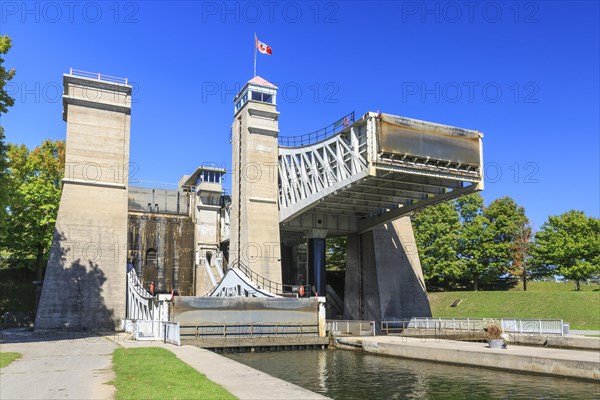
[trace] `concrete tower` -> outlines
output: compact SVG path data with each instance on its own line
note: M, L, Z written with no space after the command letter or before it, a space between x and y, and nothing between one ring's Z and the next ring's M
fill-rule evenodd
M67 123L65 176L57 219L35 324L35 329L82 329L86 330L115 329L125 317L126 293L127 209L128 176L130 133L131 88L125 79L104 78L99 74L64 75L63 118Z
M220 249L220 236L221 232L220 225L221 197L223 193L222 182L226 169L210 166L199 166L193 174L182 179L180 187L185 187L191 194L191 215L195 228L194 232L195 244L195 268L194 276L196 296L202 296L214 288L224 275L222 267L222 255Z
M230 247L229 258L230 264L240 262L265 278L281 283L280 242L278 203L278 113L276 109L276 97L277 87L260 77L256 76L246 84L234 99L235 111L232 129L232 201Z

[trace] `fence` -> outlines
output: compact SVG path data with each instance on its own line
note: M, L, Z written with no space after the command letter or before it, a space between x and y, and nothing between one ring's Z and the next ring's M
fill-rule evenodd
M180 326L178 322L159 321L147 320L124 320L124 328L125 332L132 334L133 338L140 341L156 341L161 340L165 343L180 345Z
M276 323L205 323L197 325L187 325L181 326L181 337L185 339L205 340L207 339L238 338L275 337L293 337L308 336L319 337L319 324Z
M334 336L375 336L375 321L346 320L327 320L327 331L331 333Z
M304 146L318 142L332 136L354 123L355 115L354 111L353 111L335 122L317 131L302 135L294 136L279 136L279 146L289 147Z
M77 76L85 78L100 80L115 83L128 85L128 79L126 78L117 77L99 73L79 70L74 69L70 68L69 74L72 76Z
M255 272L245 265L237 260L234 260L229 268L237 268L249 278L253 283L257 285L259 289L262 289L270 293L281 295L290 294L294 294L298 297L312 297L312 290L310 285L290 285L277 282L268 279Z
M499 323L505 333L536 334L563 335L563 320L533 319L490 319L492 318L474 319L468 318L464 319L448 318L425 318L412 318L409 320L387 320L381 321L381 331L385 334L398 334L407 329L415 330L434 330L442 332L447 331L482 332L485 327L491 323Z

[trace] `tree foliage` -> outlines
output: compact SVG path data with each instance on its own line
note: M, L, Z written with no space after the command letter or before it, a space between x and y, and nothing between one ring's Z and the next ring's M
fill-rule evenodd
M479 289L480 284L491 284L501 276L511 272L515 265L514 243L522 226L528 223L524 209L520 207L509 197L503 197L492 202L488 207L484 207L483 199L480 194L472 194L452 201L421 210L413 215L412 221L424 275L428 285L434 288L452 288L459 285L471 287L475 290Z
M412 220L417 245L424 277L430 287L437 288L446 288L453 287L460 279L463 273L462 265L459 261L458 254L458 235L460 228L460 220L452 203L445 202L414 214Z
M334 270L341 271L345 270L346 266L346 249L347 237L336 237L334 238L330 238L326 240L326 268L329 270Z
M2 35L4 36L0 36L0 115L7 112L8 107L12 107L14 103L14 99L6 92L5 87L6 83L12 79L16 73L14 69L6 69L3 64L5 60L1 55L7 54L12 46L11 39L6 35Z
M4 128L0 125L0 238L5 234L7 225L7 216L6 209L8 205L8 199L9 195L8 186L8 161L7 156L8 148L5 141ZM6 35L0 37L0 116L7 112L8 108L14 104L14 99L5 91L6 82L12 79L15 74L15 69L7 70L4 66L4 60L2 55L7 53L11 47L11 39Z
M600 273L600 219L588 217L581 211L572 210L557 216L550 216L547 222L543 224L540 231L536 233L532 253L532 263L539 269L543 270L546 275L557 274L576 281L578 291L580 287L580 281L588 279L592 276Z
M523 290L527 291L527 281L530 277L536 275L529 268L530 251L532 238L532 229L528 221L523 221L512 244L511 251L513 262L509 272L514 276L520 277L523 283Z
M9 228L3 238L3 245L10 253L10 258L17 260L36 258L36 267L40 280L43 264L51 245L61 192L60 182L64 173L65 147L64 141L55 141L47 140L30 152L24 145L9 144L8 149L9 169L9 185L10 195L8 207L7 224Z

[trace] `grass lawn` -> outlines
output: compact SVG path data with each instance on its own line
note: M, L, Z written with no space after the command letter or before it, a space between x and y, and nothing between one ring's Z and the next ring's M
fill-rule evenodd
M428 296L434 317L479 318L524 318L561 319L570 324L570 329L593 330L600 330L600 285L581 285L582 291L575 291L575 283L529 282L527 292L522 291L522 285L508 291L483 291L443 292L429 293ZM451 302L458 299L463 301L456 307L450 307Z
M130 349L118 348L113 354L113 368L117 377L113 382L116 388L116 399L234 399L236 398L220 386L209 380L202 374L176 357L174 353L162 348L144 348Z
M17 359L21 358L22 354L15 352L0 352L0 368L6 367L7 366L12 362Z

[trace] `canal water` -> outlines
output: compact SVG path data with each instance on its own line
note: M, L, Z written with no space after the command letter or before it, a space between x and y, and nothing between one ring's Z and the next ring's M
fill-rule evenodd
M259 370L337 400L366 399L528 399L600 399L600 384L590 382L548 377L442 364L367 354L358 351L335 349L318 350L240 353L226 353L225 356Z

